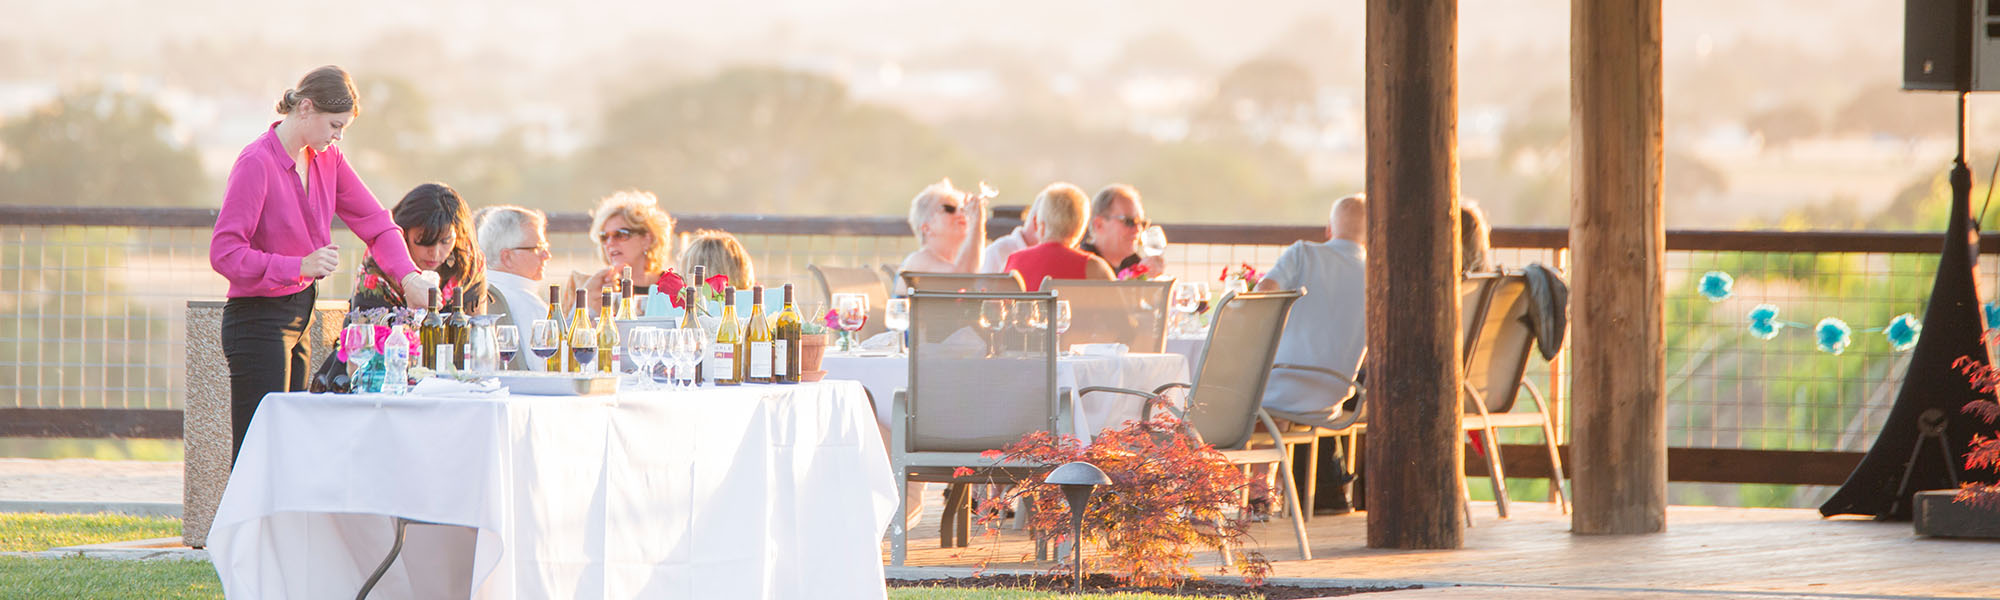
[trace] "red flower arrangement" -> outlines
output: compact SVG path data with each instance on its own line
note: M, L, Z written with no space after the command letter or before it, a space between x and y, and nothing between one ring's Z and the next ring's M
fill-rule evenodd
M1115 277L1120 280L1126 280L1130 279L1147 280L1151 279L1152 273L1150 266L1140 263L1119 271Z
M1230 267L1224 267L1217 281L1228 282L1232 276L1245 282L1246 288L1253 288L1263 279L1263 274L1246 262L1239 265L1233 273Z
M674 307L686 309L681 292L687 285L684 278L674 272L671 267L660 274L657 285L663 293L667 293ZM705 283L709 284L710 290L704 297L709 300L720 300L728 286L728 276L724 274L718 274L706 278Z

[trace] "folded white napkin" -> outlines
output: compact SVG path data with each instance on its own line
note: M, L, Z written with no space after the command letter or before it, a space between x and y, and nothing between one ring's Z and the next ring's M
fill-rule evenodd
M859 343L859 347L865 351L894 351L897 347L897 339L903 332L889 331L868 338Z
M465 382L439 377L432 377L420 380L410 393L415 395L463 398L497 398L509 396L509 390L496 379L488 378L470 382Z
M1128 347L1122 343L1089 343L1085 344L1075 344L1071 346L1071 351L1077 354L1092 356L1124 356L1128 351Z
M984 356L987 351L986 341L979 331L969 327L965 327L957 330L938 344L938 348L943 351L946 355L954 357L965 357Z

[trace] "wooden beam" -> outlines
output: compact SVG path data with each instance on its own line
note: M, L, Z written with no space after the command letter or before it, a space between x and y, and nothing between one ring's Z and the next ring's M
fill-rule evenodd
M1404 549L1453 549L1463 547L1465 520L1459 508L1459 374L1456 113L1457 0L1368 0L1366 6L1366 186L1369 218L1367 263L1370 366L1368 382L1372 430L1397 432L1377 439L1365 456L1372 479L1366 490L1368 547Z
M0 437L67 438L117 438L180 439L183 434L183 413L178 410L102 409L60 409L0 408Z
M1667 484L1664 317L1662 173L1663 169L1661 0L1572 0L1571 57L1572 125L1572 303L1572 445L1577 451L1572 532L1580 534L1661 533L1666 528Z

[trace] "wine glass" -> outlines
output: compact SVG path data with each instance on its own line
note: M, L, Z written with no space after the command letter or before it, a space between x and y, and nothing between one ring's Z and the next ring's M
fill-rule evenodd
M561 343L560 332L555 321L547 319L537 319L531 323L528 342L531 353L545 363L549 359L555 357L560 350Z
M999 332L1007 326L1008 308L1008 301L999 299L982 300L979 318L979 326L988 332L989 346L988 358L994 356L998 353Z
M374 325L365 323L356 323L345 326L342 331L341 338L342 348L346 351L352 392L365 392L361 374L377 353L375 344Z
M652 361L653 349L651 337L657 329L650 327L635 327L627 332L623 339L626 355L629 356L635 366L636 384L640 389L647 389L648 378L648 366Z
M495 345L499 354L502 370L506 370L512 363L513 358L517 355L520 348L520 338L517 326L511 325L498 325L495 329Z
M908 298L893 298L888 300L885 309L885 325L890 329L897 332L897 351L899 355L904 353L903 342L903 333L910 328L910 302Z
M1059 335L1066 332L1070 325L1071 317L1071 310L1069 301L1065 300L1057 300L1055 308L1054 322L1058 336ZM1059 342L1058 347L1062 347Z
M1197 309L1200 299L1195 282L1184 281L1175 283L1172 289L1171 307L1181 315L1177 318L1178 325L1177 330L1185 334L1192 329L1193 316Z
M1046 318L1042 316L1041 303L1034 301L1022 301L1012 303L1011 322L1014 331L1020 334L1023 340L1023 351L1032 350L1030 339L1032 333L1038 328L1046 325L1037 325L1038 321L1044 323Z
M671 343L673 347L672 353L675 360L674 379L678 381L682 387L691 389L700 386L695 374L695 370L700 361L706 336L700 329L680 329L675 331L675 335Z
M865 325L868 311L868 298L865 294L842 293L833 295L833 303L839 327L843 333L842 350L848 352L854 351L855 347L854 333Z
M596 327L576 326L571 329L569 340L571 357L579 373L587 373L594 371L596 367L597 355L597 331Z
M1167 238L1162 227L1158 225L1153 225L1142 231L1140 237L1142 254L1147 257L1156 257L1164 254L1168 243Z

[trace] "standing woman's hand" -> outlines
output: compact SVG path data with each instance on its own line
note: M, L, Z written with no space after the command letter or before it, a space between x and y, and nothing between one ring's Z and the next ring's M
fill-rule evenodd
M304 278L319 279L331 274L337 269L339 260L337 244L329 244L300 259L300 276Z
M435 278L435 272L415 271L405 276L401 283L404 292L403 296L409 308L428 308L429 291L439 289L439 283Z

